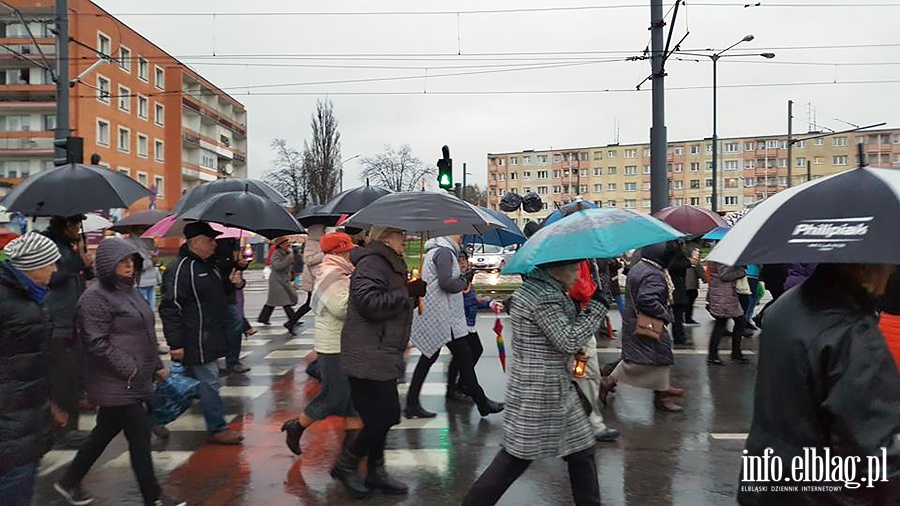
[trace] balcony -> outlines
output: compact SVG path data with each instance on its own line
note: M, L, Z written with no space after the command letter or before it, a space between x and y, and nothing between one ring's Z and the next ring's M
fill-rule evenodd
M43 138L0 138L0 154L12 156L52 156L54 151L52 134L51 137Z
M33 101L38 102L55 101L55 93L56 89L54 84L0 84L0 102L10 102Z
M243 153L235 151L234 154L234 162L237 163L242 164L246 164L246 155Z
M198 133L185 129L183 133L183 141L186 146L193 147L200 147L200 137L201 137Z
M23 111L21 112L30 111L56 111L56 105L55 101L0 101L0 111Z

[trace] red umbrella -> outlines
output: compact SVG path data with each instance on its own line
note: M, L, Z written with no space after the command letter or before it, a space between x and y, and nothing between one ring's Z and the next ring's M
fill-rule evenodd
M4 247L10 242L16 238L20 236L20 234L6 229L0 228L0 248Z
M727 227L728 225L722 217L712 211L699 207L688 205L680 206L669 206L653 214L654 217L660 219L679 231L696 236L701 236L718 227Z

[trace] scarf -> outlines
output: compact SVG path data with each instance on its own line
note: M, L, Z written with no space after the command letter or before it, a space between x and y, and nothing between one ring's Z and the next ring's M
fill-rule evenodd
M40 305L44 305L45 302L50 290L49 287L38 284L22 272L6 263L4 264L9 271L13 273L16 277L25 287L33 301Z
M667 269L663 268L660 264L652 260L646 258L642 258L641 261L645 262L661 270L663 273L666 281L668 293L667 292L668 301L668 305L672 306L673 304L674 284L670 275Z

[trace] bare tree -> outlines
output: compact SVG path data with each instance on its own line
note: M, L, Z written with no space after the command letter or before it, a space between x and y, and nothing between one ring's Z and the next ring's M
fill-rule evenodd
M325 202L334 196L339 180L341 151L338 124L333 111L333 106L330 100L318 100L316 111L312 116L311 126L312 130L312 139L310 143L304 142L304 149L303 158L307 168L309 190L314 202L320 204Z
M266 172L263 177L264 181L285 196L295 213L305 208L309 201L309 183L303 154L298 150L288 145L285 139L276 139L270 144L275 153L275 158L272 163L272 169Z
M463 190L463 200L475 205L486 206L487 204L487 190L481 188L476 184L466 185L466 186Z
M412 191L420 188L422 178L436 174L436 167L427 166L412 154L409 144L405 144L395 151L390 145L386 145L383 152L372 157L366 157L361 159L364 168L360 177L364 180L371 180L373 184L397 191Z

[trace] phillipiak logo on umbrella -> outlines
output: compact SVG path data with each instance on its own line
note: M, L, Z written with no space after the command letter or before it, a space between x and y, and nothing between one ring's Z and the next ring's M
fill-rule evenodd
M869 230L869 225L874 217L868 217L801 220L793 229L792 238L788 242L792 244L806 244L810 247L825 251L840 248L849 243L863 241Z

